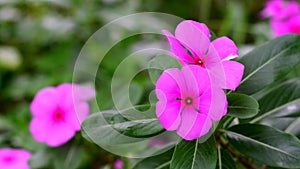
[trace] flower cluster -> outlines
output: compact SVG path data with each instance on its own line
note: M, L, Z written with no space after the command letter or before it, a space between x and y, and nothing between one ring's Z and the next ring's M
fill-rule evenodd
M270 18L271 22L270 23L275 36L280 36L286 34L293 33L300 34L300 5L297 1L291 0L292 1L278 0L269 0L265 5L265 7L261 13L262 18Z
M166 130L176 130L178 135L187 140L192 140L200 137L208 133L213 123L220 120L227 112L227 100L223 89L235 90L239 84L243 75L244 66L238 62L229 60L238 56L238 49L232 40L226 37L221 37L216 39L211 42L210 39L211 36L208 27L204 24L189 20L179 23L175 31L175 36L165 30L163 31L169 41L172 55L182 63L182 69L172 68L164 71L156 83L156 94L159 101L156 103L156 113L160 122Z
M31 153L25 150L21 149L3 148L1 149L0 150L0 168L3 169L30 169L29 165L28 164L28 160L30 159L31 155Z
M62 84L56 87L47 87L39 91L32 102L30 107L33 117L33 118L30 124L30 131L34 139L39 142L48 144L50 146L59 146L65 143L69 140L75 135L76 131L79 131L81 122L89 115L89 106L87 101L95 97L95 91L89 87L85 87L74 84Z

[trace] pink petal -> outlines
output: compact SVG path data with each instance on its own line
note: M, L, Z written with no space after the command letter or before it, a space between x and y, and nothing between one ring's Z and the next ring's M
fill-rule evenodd
M33 138L37 141L42 143L46 141L47 137L49 137L49 133L48 132L52 130L51 127L51 121L50 123L48 119L38 118L36 117L32 119L30 123L30 131Z
M273 36L275 37L291 33L289 29L289 23L281 21L275 20L271 20L270 25L271 23L271 28L273 31Z
M175 36L180 42L182 44L194 54L192 55L196 55L198 57L200 57L205 54L209 47L210 41L210 40L207 36L207 32L194 22L188 20L180 23L178 25L175 31Z
M91 87L87 86L83 86L75 84L73 84L73 98L74 96L75 100L86 101L90 100L94 98L95 98L95 89L94 89Z
M188 97L198 97L199 95L203 90L203 86L198 85L197 81L198 83L199 78L203 78L201 76L203 75L203 77L206 81L207 80L207 76L205 76L204 72L207 72L204 70L200 68L202 67L198 66L190 66L186 65L188 66L184 66L181 71L182 75L181 75L184 80L184 81L179 83L179 85L181 89L182 96L183 98ZM205 87L207 87L206 85Z
M209 28L205 25L206 24L201 23L191 20L189 20L187 21L194 25L206 35L209 40L211 37Z
M51 126L52 127L51 130L48 131L48 136L45 141L49 146L54 147L60 146L64 144L70 140L75 134L75 130L70 126L65 123L61 122L60 123L56 123Z
M75 101L73 97L73 93L72 90L73 86L72 84L64 83L66 84L62 84L56 87L57 93L59 93L59 104L62 109L66 111L66 110L71 109L74 107L74 101Z
M53 147L59 146L65 143L72 138L75 134L75 130L69 125L67 123L61 122L49 121L51 120L40 118L33 118L30 124L30 131L34 139L39 142L44 143L45 143L50 146Z
M89 107L88 103L84 102L77 102L75 105L74 109L67 110L65 114L65 119L66 123L67 123L71 126L72 126L75 131L79 131L80 130L80 126L82 122L89 114Z
M238 49L234 42L230 39L226 37L222 37L215 39L212 43L212 44L215 48L221 60L228 60L234 58L238 56Z
M156 114L159 120L163 127L167 130L176 130L178 127L180 123L181 102L180 100L167 101L167 98L165 97L160 97L160 99L156 104ZM160 95L161 92L158 92L158 95Z
M193 77L195 78L196 82L196 84L195 84L188 79L187 78L187 83L191 85L189 86L194 86L191 88L195 88L196 85L197 91L192 91L199 96L200 95L206 90L206 88L211 86L211 80L208 73L206 69L205 69L200 66L195 65L191 65L187 67L193 73ZM188 69L186 68L183 68L183 70L186 69Z
M168 39L170 46L171 49L170 49L173 55L180 61L184 64L191 63L195 62L194 61L192 57L193 56L190 56L182 46L178 40L169 32L167 30L163 30L163 32Z
M226 84L223 88L229 89L231 90L235 90L239 85L243 76L244 69L244 65L238 62L234 61L225 61L223 62L222 62L225 74L225 80Z
M30 109L33 115L36 116L43 116L46 114L52 113L57 107L58 100L58 96L57 92L54 87L48 87L39 91L37 94L34 98L30 106Z
M181 123L177 131L178 135L187 140L193 140L198 138L204 135L209 131L212 126L212 122L209 117L204 114L200 113L198 113L192 109L191 108L184 110L184 111L182 115Z
M184 83L184 79L181 74L181 72L179 69L175 68L171 68L164 71L157 81L156 86L156 91L159 91L163 93L157 93L158 100L159 98L160 100L160 96L166 95L163 97L165 97L169 100L174 100L174 98L181 98L181 89L179 85L180 84Z
M225 113L226 115L227 105L227 101L226 96L223 90L222 90L217 86L212 86L212 88L208 88L200 97L199 106L198 108L200 112L200 114L203 114L209 117L213 122L218 121L222 118Z

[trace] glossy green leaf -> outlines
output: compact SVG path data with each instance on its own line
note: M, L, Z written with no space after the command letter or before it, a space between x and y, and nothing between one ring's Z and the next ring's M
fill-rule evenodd
M243 124L231 127L227 133L227 136L231 145L237 150L241 153L265 164L271 166L275 167L292 168L300 168L300 141L294 136L283 132L268 126L261 125L257 124Z
M243 119L246 118L250 118L254 116L258 113L259 109L259 105L255 99L249 96L242 94L234 93L230 93L232 94L227 95L228 105L228 115L236 117Z
M166 55L157 55L156 57L152 59L149 63L149 75L151 79L151 81L155 84L158 78L159 78L163 71L169 68L180 68L181 66L179 62L174 57Z
M149 157L142 160L136 164L133 168L134 169L169 169L172 157L174 150L174 148L171 149L161 154Z
M300 36L293 34L282 36L268 42L256 48L252 51L240 58L239 62L245 65L245 69L243 78L237 90L238 92L248 94L252 94L256 92L277 80L281 79L283 77L299 63L300 59Z
M217 160L217 152L216 143L214 138L212 135L207 141L203 143L199 143L199 142L200 141L196 140L191 141L183 140L177 144L171 163L170 169L205 169L215 169Z
M288 132L298 135L300 134L300 119L298 115L300 111L300 79L293 79L282 83L282 84L271 89L261 98L258 101L260 105L260 111L257 116L250 121L251 123L255 123L259 122L279 129Z
M116 114L118 115L114 115L111 120L112 122L112 127L119 132L127 136L140 138L149 137L160 134L161 133L165 130L160 123L157 118L148 118L137 120L130 120L124 117L120 114Z
M216 169L236 169L235 161L234 160L228 151L222 149L218 149L218 161Z

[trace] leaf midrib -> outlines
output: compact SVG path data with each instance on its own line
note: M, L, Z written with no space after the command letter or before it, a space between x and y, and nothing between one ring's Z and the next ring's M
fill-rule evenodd
M277 151L281 153L289 156L297 160L300 158L298 158L292 154L289 153L277 148L262 142L256 140L250 137L245 136L241 134L231 131L226 131L229 133L231 133L246 139L254 142L263 146L265 146L273 150L273 151Z
M290 102L284 104L280 106L270 110L263 114L255 118L248 123L255 123L263 119L268 116L272 115L272 114L277 112L279 110L283 109L287 106L291 104L296 103L299 101L300 101L300 98L296 99Z
M194 154L192 164L192 168L190 169L194 169L195 161L196 161L196 157L198 146L198 140L197 138L195 145Z
M228 106L228 108L237 109L241 109L254 110L258 110L258 108L254 108L241 106Z
M241 85L255 74L262 69L267 65L278 58L281 54L285 52L291 48L295 46L293 45L294 46L289 46L289 47L284 49L284 50L281 51L273 57L272 57L266 62L257 68L253 71L240 82L240 86Z

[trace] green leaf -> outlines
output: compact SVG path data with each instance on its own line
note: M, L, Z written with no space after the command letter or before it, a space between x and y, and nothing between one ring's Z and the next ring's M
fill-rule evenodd
M293 79L285 82L271 89L262 97L258 101L260 105L260 111L257 116L250 121L251 123L255 123L259 122L263 124L267 124L268 125L293 134L300 135L300 119L298 115L300 111L300 80L299 78Z
M254 116L258 113L259 109L259 105L255 99L249 96L242 94L233 93L228 95L227 94L228 106L228 115L236 117L243 119L246 118L250 118Z
M169 68L180 68L181 66L181 65L178 61L178 60L171 56L165 55L157 55L156 57L152 59L149 63L149 75L151 80L155 85L156 83L156 82L164 70L168 69Z
M234 160L228 151L218 148L218 161L216 169L236 169L235 161Z
M141 126L147 126L140 122L148 121L148 122L152 121L155 116L155 109L156 108L152 107L144 112L140 111L135 108L131 108L123 111L111 110L101 112L92 114L88 118L84 120L81 126L82 130L82 136L88 140L98 145L104 149L113 153L121 156L140 157L140 158L146 155L142 150L142 149L146 148L148 144L147 139L128 136L122 133L115 129L117 121L112 124L112 120L117 120L118 114L119 112L125 119L129 120L135 124L135 129L139 129L138 134L142 135L141 131L147 128L137 128ZM129 126L128 121L122 122L119 118L119 128L121 129L122 124ZM152 130L147 131L147 136L156 134L150 133ZM138 123L143 124L139 126ZM137 134L131 131L131 135L132 133ZM129 131L129 129L125 132ZM157 132L157 130L154 131Z
M165 130L160 123L157 118L149 118L137 120L132 121L125 118L120 114L116 114L118 115L114 115L111 120L112 122L112 127L119 132L127 136L141 138L145 138L157 135L165 131Z
M228 138L230 143L237 150L241 153L265 164L271 166L275 167L292 168L300 168L300 141L294 136L283 132L268 126L261 125L257 124L243 124L231 127L227 133Z
M216 143L214 137L212 136L205 142L200 144L198 140L189 141L185 140L183 140L176 145L175 151L172 158L170 169L183 169L181 168L188 169L215 169L217 160L217 154Z
M149 157L142 160L136 164L133 168L134 169L169 169L170 167L171 160L174 150L174 148L171 149L161 154L154 156Z
M282 36L268 42L256 48L252 51L240 58L239 62L245 65L245 69L243 78L237 90L240 93L248 94L252 94L260 90L270 84L282 78L299 63L300 59L300 36L295 34L288 35Z

